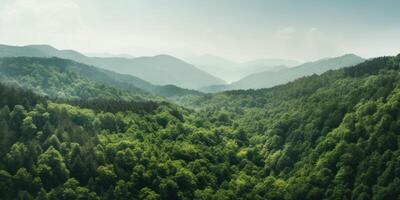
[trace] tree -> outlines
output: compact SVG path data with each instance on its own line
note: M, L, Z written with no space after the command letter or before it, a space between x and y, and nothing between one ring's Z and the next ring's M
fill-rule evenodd
M17 172L14 177L16 181L14 182L16 183L15 186L20 191L28 191L33 192L35 188L36 189L33 183L33 178L31 174L24 168L19 168Z
M10 152L6 154L6 158L5 158L9 170L14 173L18 171L18 169L19 169L25 166L25 161L28 159L29 155L27 147L22 143L18 143L20 142L13 144L13 145L10 150Z
M101 123L101 128L104 129L111 131L109 132L113 132L117 131L116 122L115 116L111 113L107 113L101 114L98 116Z
M196 182L197 182L196 178L192 172L185 168L179 168L175 176L175 180L181 190L190 190L196 187Z
M58 151L52 146L50 146L44 153L39 156L38 163L37 172L43 183L45 188L48 189L59 185L63 183L64 183L64 181L68 179L69 175L69 171L66 166L64 162L64 159Z
M24 139L24 140L28 140L34 137L37 129L36 125L33 122L32 118L28 116L23 120L21 130L22 128L22 135Z
M166 178L167 179L162 179L159 188L160 186L160 191L161 199L166 199L171 200L178 199L178 194L179 188L177 184L173 180Z
M159 195L155 192L149 188L145 187L146 188L142 188L139 193L139 198L143 200L158 200L160 199L160 195Z
M3 156L15 142L16 141L16 137L14 133L10 130L8 125L6 121L4 119L0 118L0 156Z
M60 199L67 200L73 199L80 200L95 200L99 199L97 195L93 192L90 192L88 188L82 187L79 186L79 182L73 178L70 178L65 182L63 186L63 190L59 196L57 197L63 197Z
M45 146L49 148L50 147L52 147L57 150L60 150L61 145L60 141L57 136L57 135L54 134L52 135L46 140L45 145Z
M128 183L123 180L119 180L116 184L115 186L114 193L114 197L119 200L128 200L133 198L133 197L130 191L130 188L132 184L128 182Z
M5 199L12 199L16 197L14 196L16 191L15 191L13 179L12 175L10 175L7 171L1 170L0 171L0 196Z
M112 185L114 185L117 179L117 177L115 173L112 165L108 165L104 166L99 166L96 171L97 171L96 183L98 190L102 193L109 189Z
M19 137L21 132L21 126L23 122L23 118L24 120L26 116L26 111L23 106L20 105L16 105L13 110L10 114L11 120L11 125L14 130L16 130L17 133L17 137Z
M208 187L209 188L206 188L202 190L196 190L194 193L194 199L199 200L208 200L215 199L213 194L213 190L212 189Z

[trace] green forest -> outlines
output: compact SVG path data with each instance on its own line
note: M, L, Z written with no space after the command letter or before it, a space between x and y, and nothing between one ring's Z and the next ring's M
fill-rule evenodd
M77 71L91 67L56 58L0 58L0 195L1 199L70 200L114 199L173 200L182 199L211 200L312 199L391 200L400 199L400 56L373 58L357 65L301 78L286 84L267 89L229 91L213 94L206 94L167 86L168 91L153 88L146 91L121 78L113 79L109 72L100 73ZM177 92L176 98L168 98Z

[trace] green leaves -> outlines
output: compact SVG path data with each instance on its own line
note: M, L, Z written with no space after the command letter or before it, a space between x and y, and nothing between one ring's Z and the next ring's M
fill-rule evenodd
M46 189L47 189L58 186L60 184L64 183L64 181L68 179L69 175L69 171L66 166L63 156L52 146L50 146L44 153L39 156L38 163L37 172L43 183Z
M10 101L22 102L14 95L0 97L0 133L1 150L0 169L0 197L6 199L26 198L49 199L226 199L364 199L393 199L400 195L399 187L400 179L400 135L400 72L392 68L394 60L378 59L376 67L366 64L367 68L334 71L318 76L306 77L289 84L270 89L246 91L233 91L196 99L196 108L192 110L168 103L148 102L141 103L120 101L98 100L75 102L81 107L49 100L37 103L35 98L30 98L23 106L13 105ZM68 79L61 83L56 80L49 79L47 84L69 84ZM13 89L6 92L13 95ZM4 93L0 84L0 94Z

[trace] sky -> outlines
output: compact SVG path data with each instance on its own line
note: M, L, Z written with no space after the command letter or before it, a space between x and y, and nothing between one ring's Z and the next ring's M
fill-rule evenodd
M102 0L0 0L0 44L14 45L48 44L60 49L72 49L87 53L100 53L129 54L135 56L148 56L160 54L168 54L182 58L193 57L205 54L212 54L236 61L270 58L292 59L300 61L306 61L352 53L368 58L385 55L397 55L400 51L400 1L396 0L279 0L273 1L263 0Z

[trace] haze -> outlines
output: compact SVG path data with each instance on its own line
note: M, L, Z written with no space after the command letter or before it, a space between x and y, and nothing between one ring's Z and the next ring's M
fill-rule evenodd
M118 0L0 0L0 42L4 44L22 45L33 44L49 44L62 49L73 49L88 53L100 53L129 54L134 56L164 54L169 54L183 58L193 57L204 54L213 54L236 61L244 61L262 58L280 58L307 61L329 56L336 56L348 53L353 53L366 58L381 55L393 55L400 52L400 11L399 13L400 1L346 1L342 0L332 1L267 1L259 0L249 1L223 0L219 1L169 0L150 1L142 0L126 1Z

